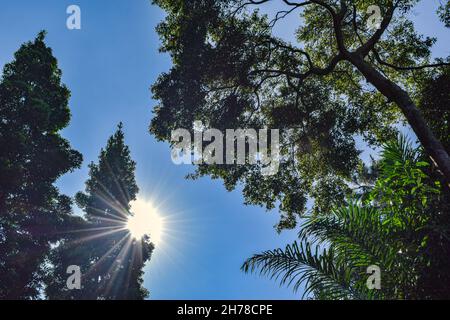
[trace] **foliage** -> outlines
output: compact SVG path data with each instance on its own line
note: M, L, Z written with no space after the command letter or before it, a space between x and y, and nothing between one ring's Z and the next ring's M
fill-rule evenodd
M449 63L442 59L432 62L430 51L436 39L423 37L417 33L407 15L417 0L383 1L375 2L382 10L383 20L378 31L368 28L366 10L374 1L359 0L301 1L297 3L278 0L278 9L270 17L259 13L258 8L268 1L217 1L213 0L181 1L155 0L154 2L167 12L166 19L156 28L162 40L161 51L171 54L173 66L169 72L162 74L152 88L154 97L160 103L155 108L150 130L159 140L170 141L171 131L178 128L192 129L193 121L200 120L208 127L220 129L253 128L279 128L282 132L282 156L279 175L262 177L260 165L198 165L192 178L206 175L223 180L228 191L242 184L246 204L255 204L271 209L278 205L282 217L277 229L294 228L298 218L305 214L307 199L314 199L314 212L329 211L334 204L342 203L350 193L348 186L359 165L355 136L359 136L371 146L378 146L397 135L395 124L405 120L411 125L428 154L432 156L445 175L449 175L450 166L442 151L440 142L436 140L416 106L423 86L434 70L445 67ZM292 39L281 39L273 30L288 15L299 15L299 24Z
M435 75L426 81L421 93L419 106L427 122L432 129L442 142L446 150L450 152L450 108L448 107L450 104L450 69L447 69L442 72Z
M304 285L306 295L312 294L318 299L444 299L450 296L449 288L450 278L446 273L450 264L449 251L449 192L427 174L425 170L431 166L424 161L418 149L415 149L402 137L397 141L386 144L382 153L379 177L364 201L350 201L347 205L335 208L331 212L307 216L303 221L299 235L299 241L283 250L279 249L256 255L246 261L242 269L247 272L259 270L262 274L281 279L282 284L293 285L295 290ZM381 268L381 290L369 290L366 285L367 277L366 268L375 264Z
M85 211L85 220L81 229L74 228L75 234L71 235L52 252L50 260L53 267L47 278L49 284L45 294L51 299L128 300L136 300L143 299L148 296L148 292L143 286L143 266L148 261L153 250L153 246L147 237L140 239L133 239L125 226L130 213L130 201L135 200L138 189L134 174L136 163L131 159L129 147L124 143L124 134L121 123L114 135L109 138L106 148L101 150L98 164L90 163L89 178L86 182L86 193L78 193L76 197L77 204ZM82 290L69 290L66 286L67 275L66 270L69 265L77 265L81 267L82 275Z
M443 21L446 27L449 28L450 26L450 1L446 0L448 1L444 4L442 2L438 9L438 13L441 20L442 21Z
M70 114L68 103L70 92L61 82L61 72L51 50L44 42L45 33L41 31L34 41L23 44L15 54L14 61L5 65L0 85L0 299L33 299L38 297L42 284L43 262L51 247L55 243L61 238L61 234L72 222L71 201L69 197L62 195L54 184L60 176L79 167L82 161L82 155L71 148L69 142L60 135L60 131L69 124Z

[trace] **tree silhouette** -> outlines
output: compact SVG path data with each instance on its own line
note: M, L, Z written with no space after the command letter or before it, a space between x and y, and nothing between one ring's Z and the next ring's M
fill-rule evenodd
M45 32L40 32L34 41L23 44L15 54L14 61L5 65L0 86L0 299L28 299L37 298L42 284L42 272L45 267L44 260L50 249L52 243L56 243L61 238L61 232L66 229L72 219L70 198L59 193L54 183L60 176L79 167L82 161L82 155L71 148L69 142L61 137L59 132L69 124L70 114L68 103L70 92L61 82L61 72L51 50L44 42Z
M147 290L142 287L143 266L150 258L153 248L149 238L145 236L141 239L133 239L126 227L127 220L130 215L130 201L135 200L138 190L134 174L136 164L131 158L129 149L124 142L124 134L121 123L114 135L109 138L106 148L101 150L98 164L91 163L85 193L80 192L76 196L76 202L85 211L85 224L79 229L74 228L73 233L68 235L66 241L53 251L51 257L52 270L49 274L48 279L47 296L51 299L134 299L143 299L148 296ZM82 274L80 290L70 290L66 285L67 274L66 270L69 265L76 265L80 267Z
M333 203L342 201L349 192L347 184L358 163L354 137L359 136L372 146L378 146L396 136L395 124L406 120L445 179L450 183L450 158L442 143L432 131L418 107L418 98L424 85L434 72L449 65L445 60L431 61L431 48L435 40L417 34L408 14L417 1L413 0L381 0L376 3L382 10L380 29L372 29L368 24L367 8L375 3L367 0L261 1L234 0L230 1L200 0L187 3L183 1L154 0L167 14L167 18L156 28L162 39L161 51L170 53L174 65L170 72L162 74L153 86L154 98L160 101L154 112L150 130L159 140L171 141L171 130L179 128L192 128L193 121L199 120L213 128L272 128L287 129L283 137L282 156L279 175L262 177L260 166L199 165L193 177L205 175L223 179L227 190L242 182L246 203L262 205L271 210L277 203L283 216L278 228L294 228L297 217L305 213L307 198L314 198L315 212L330 210ZM295 39L291 42L277 36L273 30L287 15L299 15L298 26L290 26ZM256 10L269 2L279 4L279 9L270 18L261 14Z

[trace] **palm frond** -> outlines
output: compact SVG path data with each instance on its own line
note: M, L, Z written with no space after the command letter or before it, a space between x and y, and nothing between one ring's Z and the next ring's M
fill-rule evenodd
M317 216L310 216L306 217L299 233L299 239L307 239L313 243L321 244L325 243L334 248L338 254L337 259L345 260L351 267L361 267L376 264L388 267L392 264L395 257L395 246L388 236L389 230L383 223L383 218L380 212L376 209L359 204L351 201L347 207L341 207L333 209L331 213ZM382 243L379 239L385 239Z
M361 295L351 290L352 273L351 269L335 263L335 250L332 248L328 248L321 249L319 245L314 248L307 241L296 242L287 246L285 250L279 249L268 251L255 255L249 259L243 264L242 269L246 273L250 272L255 273L258 269L260 274L279 281L281 285L293 286L295 292L304 284L305 289L302 297L304 297L315 291L326 291L327 295L335 299L340 299L361 298Z
M406 136L400 134L397 140L393 140L388 142L383 145L383 150L381 154L381 158L380 167L382 171L389 172L395 171L394 169L397 167L405 167L409 161L409 163L418 161L420 154L420 149L414 148L411 143Z

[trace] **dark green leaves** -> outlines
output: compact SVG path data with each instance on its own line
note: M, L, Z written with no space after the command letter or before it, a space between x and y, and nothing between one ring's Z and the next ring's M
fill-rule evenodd
M64 233L72 223L71 200L67 197L60 194L54 183L60 176L81 166L82 157L80 153L72 149L68 141L61 136L59 131L69 125L70 115L68 104L70 92L61 82L61 72L51 50L44 42L45 32L41 32L34 41L25 44L16 52L14 61L5 65L0 86L0 250L0 299L28 299L37 298L42 285L42 267L51 245L62 239Z
M428 299L448 297L448 285L450 281L444 270L450 263L448 252L449 240L448 236L449 228L448 193L428 175L430 164L422 159L420 149L414 149L403 136L385 145L379 164L379 176L373 189L360 201L350 200L347 205L305 217L300 227L299 241L283 250L279 249L258 254L247 260L241 268L246 272L258 272L277 280L283 285L292 286L294 290L304 287L304 295L320 299ZM366 272L367 268L374 265L381 269L381 290L371 290L365 285L369 276Z

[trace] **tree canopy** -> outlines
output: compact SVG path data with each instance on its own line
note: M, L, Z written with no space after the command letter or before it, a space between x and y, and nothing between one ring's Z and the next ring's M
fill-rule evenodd
M305 285L304 296L320 299L445 299L449 297L450 278L445 270L450 267L449 218L450 210L449 206L450 192L429 174L431 166L425 159L422 151L414 148L402 136L399 140L390 142L385 145L380 160L376 165L378 178L374 180L368 191L360 195L360 199L349 199L347 204L333 208L330 212L307 216L302 223L299 234L299 241L282 249L271 250L255 255L246 261L242 268L247 272L258 271L263 274L280 280L281 284L292 285L295 291ZM380 283L376 289L367 286L368 275L367 270L370 265L379 269Z
M243 272L259 272L297 290L303 287L304 297L319 299L446 299L450 297L450 79L450 57L433 58L433 47L438 39L418 34L411 16L418 0L152 0L167 13L156 30L162 40L161 51L170 54L172 66L168 72L162 73L152 87L153 97L157 102L149 130L158 140L170 142L175 150L174 130L185 129L204 141L189 141L191 158L217 159L226 154L228 163L194 161L195 171L187 177L194 179L204 176L223 180L226 190L242 189L246 204L279 210L281 218L276 226L278 231L299 226L298 240L285 248L265 251L247 259L242 266ZM69 90L62 82L62 73L42 30L34 40L23 44L4 68L0 83L0 299L111 300L141 300L150 296L143 284L143 269L155 249L146 227L133 229L132 224L144 224L134 212L131 203L137 199L136 167L121 122L100 151L97 162L90 162L85 188L73 198L61 193L56 183L60 177L81 167L82 157L60 133L70 123ZM266 148L252 143L255 136L228 140L228 129L234 132L264 132L268 129L279 130L280 139L270 136ZM445 27L450 28L450 4L449 0L438 4L436 17ZM267 174L266 151L280 150L276 174ZM276 30L290 16L298 17L290 37L281 37ZM368 270L380 271L381 285L374 290L368 283ZM230 144L238 149L255 153L228 160ZM371 163L362 160L361 153L371 148L381 152ZM69 286L70 273L74 268L80 271L79 287ZM415 143L399 133L403 128L417 139ZM200 132L218 128L219 135L208 134L210 141ZM77 215L72 212L74 203L83 211ZM209 141L217 146L203 151ZM268 5L275 9L265 14Z
M242 184L246 203L262 205L270 209L278 205L283 215L278 229L294 227L298 216L305 213L308 198L314 198L314 212L330 209L333 203L341 201L349 194L348 182L359 163L355 137L360 136L369 146L378 146L396 136L397 124L404 121L412 128L424 148L448 183L450 176L450 159L442 143L418 107L421 92L425 83L436 73L440 73L449 65L446 59L431 60L431 49L436 40L417 34L408 14L417 2L413 0L393 0L375 1L383 12L379 30L368 27L366 10L374 1L355 0L279 1L280 10L269 17L260 13L257 9L269 1L224 1L202 0L189 2L179 1L155 0L154 2L166 11L168 17L156 28L162 40L161 51L170 53L174 65L170 71L162 74L152 88L159 105L155 107L150 130L158 139L169 141L171 131L178 128L192 129L193 121L200 120L210 128L278 128L283 130L282 155L279 175L267 177L261 176L261 167L256 165L198 165L194 177L205 175L223 179L227 190ZM279 38L273 30L286 16L296 14L299 18L292 40ZM445 8L441 7L440 17L445 20Z

